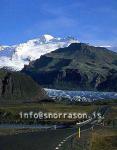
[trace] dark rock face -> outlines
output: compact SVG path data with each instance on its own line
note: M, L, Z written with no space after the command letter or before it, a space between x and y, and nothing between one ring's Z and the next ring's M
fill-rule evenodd
M4 70L0 70L0 102L8 102L8 101L12 103L13 102L25 102L38 101L46 98L46 94L44 90L28 76L18 72L9 72Z
M39 59L33 62L31 62L29 66L25 66L25 68L21 71L31 76L35 81L39 83L45 87L61 89L66 89L85 90L89 90L110 91L117 91L117 84L112 86L111 83L115 83L115 79L117 82L117 53L113 52L110 51L105 48L96 47L81 43L75 43L70 45L70 46L65 48L61 48L55 51L50 53L43 56Z
M105 80L98 85L97 89L101 91L101 90L106 89L108 91L117 91L117 71L111 70L110 70Z

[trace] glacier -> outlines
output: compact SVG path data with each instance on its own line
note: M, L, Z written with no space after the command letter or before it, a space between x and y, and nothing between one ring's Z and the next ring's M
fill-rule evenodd
M104 99L108 100L117 99L117 92L106 92L90 91L78 91L62 90L52 89L44 88L47 93L47 95L53 99L60 101L63 101L63 99L66 99L67 101L76 102L76 101L81 102L90 102L98 100L106 100Z

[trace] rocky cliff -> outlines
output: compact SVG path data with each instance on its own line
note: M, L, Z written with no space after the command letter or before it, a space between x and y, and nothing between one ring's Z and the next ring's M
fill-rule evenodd
M4 70L0 70L0 102L12 103L17 102L27 102L38 101L46 98L46 94L44 90L36 83L28 76L24 74L17 72L13 72Z

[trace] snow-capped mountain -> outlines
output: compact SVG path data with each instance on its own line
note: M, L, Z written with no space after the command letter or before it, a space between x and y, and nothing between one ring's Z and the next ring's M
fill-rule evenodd
M23 65L28 65L30 61L36 60L36 59L40 58L40 56L55 50L59 48L67 47L68 46L72 43L76 43L80 42L78 40L73 38L73 37L62 38L54 37L50 35L44 35L40 37L35 39L30 40L25 43L20 44L18 45L8 46L4 46L0 45L0 68L6 67L15 70L19 71L20 70L25 66Z

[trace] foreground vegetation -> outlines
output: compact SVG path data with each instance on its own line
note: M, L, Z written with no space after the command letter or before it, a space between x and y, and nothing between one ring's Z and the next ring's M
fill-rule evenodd
M69 104L65 103L49 102L31 103L18 104L6 105L1 105L0 108L0 123L2 124L6 123L7 124L53 124L57 123L61 124L66 123L75 123L75 121L73 120L60 119L52 120L54 119L49 120L45 120L25 119L21 119L19 115L20 112L31 112L29 111L37 112L41 112L39 111L46 112L50 112L55 113L53 112L70 113L68 112L84 113L82 112L90 113L102 106L109 105L111 106L111 110L106 116L104 122L105 125L107 126L114 127L112 126L116 127L116 125L117 109L115 102L114 100L114 103L110 103L110 101L108 104L104 102L103 104L102 102L96 103L85 103ZM3 135L9 134L13 134L25 132L32 132L32 129L24 129L26 130L18 129L12 129L0 128L0 134L5 134ZM114 126L113 124L114 121Z
M103 128L98 130L97 130L92 133L91 140L91 150L116 150L117 148L117 129L115 129L105 128L107 129Z
M79 134L78 134L74 137L70 139L66 142L62 148L62 150L94 150L117 150L117 105L113 104L115 105L112 105L110 110L106 115L103 122L102 123L95 126L93 130L89 130L81 133L81 138L79 138ZM114 125L113 123L114 121Z
M60 120L44 120L24 119L20 119L19 113L21 112L25 113L25 112L27 113L33 111L31 112L37 113L41 111L42 112L60 113L68 113L72 112L79 113L89 113L97 109L100 106L94 105L78 105L73 104L73 105L58 103L52 102L48 103L50 102L46 103L33 103L21 104L15 105L17 104L11 105L4 105L0 106L0 122L3 123L22 123L27 124L40 123L40 120L42 124L43 123L46 121L46 123L53 122L64 122L69 121L61 118ZM71 121L73 121L72 119Z

